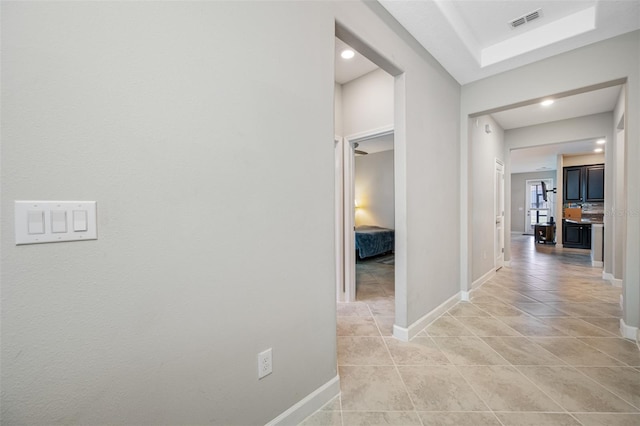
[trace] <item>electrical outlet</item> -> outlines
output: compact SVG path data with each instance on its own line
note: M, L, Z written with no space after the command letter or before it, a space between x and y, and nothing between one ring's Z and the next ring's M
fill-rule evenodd
M272 373L272 348L270 348L258 354L258 380Z

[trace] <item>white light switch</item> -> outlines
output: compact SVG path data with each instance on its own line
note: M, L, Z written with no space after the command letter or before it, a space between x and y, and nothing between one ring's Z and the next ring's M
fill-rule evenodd
M67 215L65 210L51 210L51 225L52 233L67 233Z
M91 240L97 239L97 218L95 201L15 201L15 237L17 245L56 242Z
M73 210L73 230L76 232L83 232L87 231L87 212L83 210Z
M28 234L32 235L39 234L44 234L45 230L44 217L44 211L40 210L33 211L27 211L27 230Z

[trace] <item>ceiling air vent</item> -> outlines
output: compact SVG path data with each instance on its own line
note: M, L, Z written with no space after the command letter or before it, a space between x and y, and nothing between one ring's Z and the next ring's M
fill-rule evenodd
M509 25L512 29L523 25L541 17L542 15L542 9L538 9L534 11L526 14L510 21L509 20Z

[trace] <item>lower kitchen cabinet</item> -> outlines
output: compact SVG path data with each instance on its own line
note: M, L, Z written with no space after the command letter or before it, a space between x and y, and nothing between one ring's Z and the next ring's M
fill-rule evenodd
M580 224L563 221L563 247L576 248L591 249L591 224Z

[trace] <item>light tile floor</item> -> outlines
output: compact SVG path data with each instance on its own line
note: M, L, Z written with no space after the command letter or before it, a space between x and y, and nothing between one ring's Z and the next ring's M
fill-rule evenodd
M302 425L457 425L608 425L640 425L640 352L634 342L619 336L620 290L601 280L601 269L591 268L588 251L533 244L532 237L513 238L511 267L500 270L494 278L472 293L471 302L460 302L407 343L391 338L394 310L393 266L370 262L357 264L358 303L338 304L338 365L342 395L304 421Z

